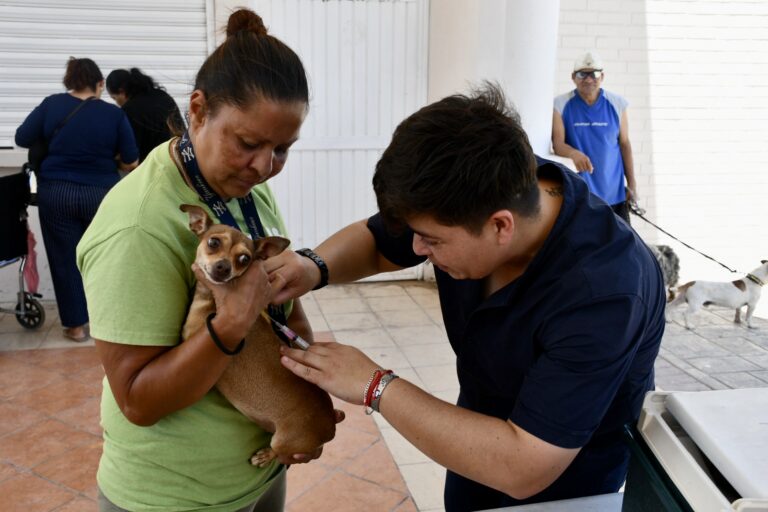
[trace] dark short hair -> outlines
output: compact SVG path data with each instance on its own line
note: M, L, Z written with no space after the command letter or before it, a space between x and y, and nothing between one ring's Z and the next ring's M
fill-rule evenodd
M106 79L106 88L110 94L115 94L122 90L127 97L130 98L136 95L150 92L154 89L163 89L149 76L144 74L137 68L131 68L130 71L125 69L116 69L109 73Z
M101 71L94 61L88 58L80 58L70 57L67 63L66 71L63 80L64 86L69 90L81 90L89 88L95 90L97 86L104 78Z
M389 226L395 229L404 225L410 217L426 214L443 224L463 226L476 234L492 213L502 209L508 209L522 216L533 217L539 213L539 191L537 182L535 157L516 111L507 104L503 92L497 84L486 83L470 95L453 95L424 107L404 120L395 130L392 140L377 164L373 184L380 212Z
M268 34L260 16L248 9L238 9L229 18L227 28L227 38L206 60L197 74L195 87L204 93L211 112L215 112L221 104L228 104L243 109L257 99L265 99L281 102L289 102L300 101L308 105L309 98L307 78L302 62L295 52L278 39Z

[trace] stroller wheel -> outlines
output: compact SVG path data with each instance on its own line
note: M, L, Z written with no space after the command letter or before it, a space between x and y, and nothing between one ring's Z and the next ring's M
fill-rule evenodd
M16 320L25 328L30 329L35 329L44 324L45 318L45 311L40 302L29 293L25 293L24 303L25 313L23 314L16 312ZM18 302L16 306L16 311L20 311L21 306Z

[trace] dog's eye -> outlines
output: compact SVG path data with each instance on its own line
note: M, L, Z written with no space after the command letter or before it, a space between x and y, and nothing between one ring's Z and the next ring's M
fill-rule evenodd
M221 244L220 240L217 238L213 237L208 239L208 247L215 249L219 248Z
M240 265L246 265L250 262L251 258L249 255L245 254L240 254L242 255L238 256L237 261Z

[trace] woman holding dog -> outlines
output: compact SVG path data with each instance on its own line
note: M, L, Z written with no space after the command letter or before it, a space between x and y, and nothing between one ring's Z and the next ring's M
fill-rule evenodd
M199 243L179 205L188 204L205 207L212 219L234 222L245 233L285 235L286 231L267 180L283 170L290 147L297 139L308 108L308 86L303 66L296 53L268 33L260 17L248 9L239 9L229 17L226 40L207 59L199 70L189 104L189 132L158 147L110 193L78 248L78 259L91 311L91 331L107 377L100 408L105 444L97 476L100 492L99 510L156 510L279 511L284 507L285 469L277 460L263 469L249 464L250 455L269 444L270 436L240 413L213 388L240 342L271 299L270 282L262 265L252 264L242 278L212 287L217 311L209 326L182 340L180 334L196 279L204 278L200 270L190 269ZM300 304L296 301L286 309L289 326L311 340L311 333ZM282 463L307 462L320 453L296 455ZM210 194L201 192L200 183L207 185Z

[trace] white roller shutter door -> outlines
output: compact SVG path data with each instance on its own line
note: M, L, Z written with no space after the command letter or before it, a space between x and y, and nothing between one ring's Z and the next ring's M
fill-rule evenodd
M98 0L28 0L0 1L0 148L8 150L14 146L13 138L16 129L30 111L48 95L64 91L62 80L69 56L92 58L105 76L113 69L137 67L160 83L176 100L184 113L186 109L186 96L191 92L195 74L207 54L212 37L212 0L180 0L113 2ZM112 101L105 93L101 99Z
M426 103L427 96L429 0L254 0L250 4L263 18L271 33L281 39L297 52L306 67L310 83L310 110L299 140L292 149L285 170L271 181L295 247L314 247L328 236L348 224L376 212L377 208L371 182L375 164L388 143L397 124ZM413 279L421 276L421 266L389 275L380 275L377 279Z

